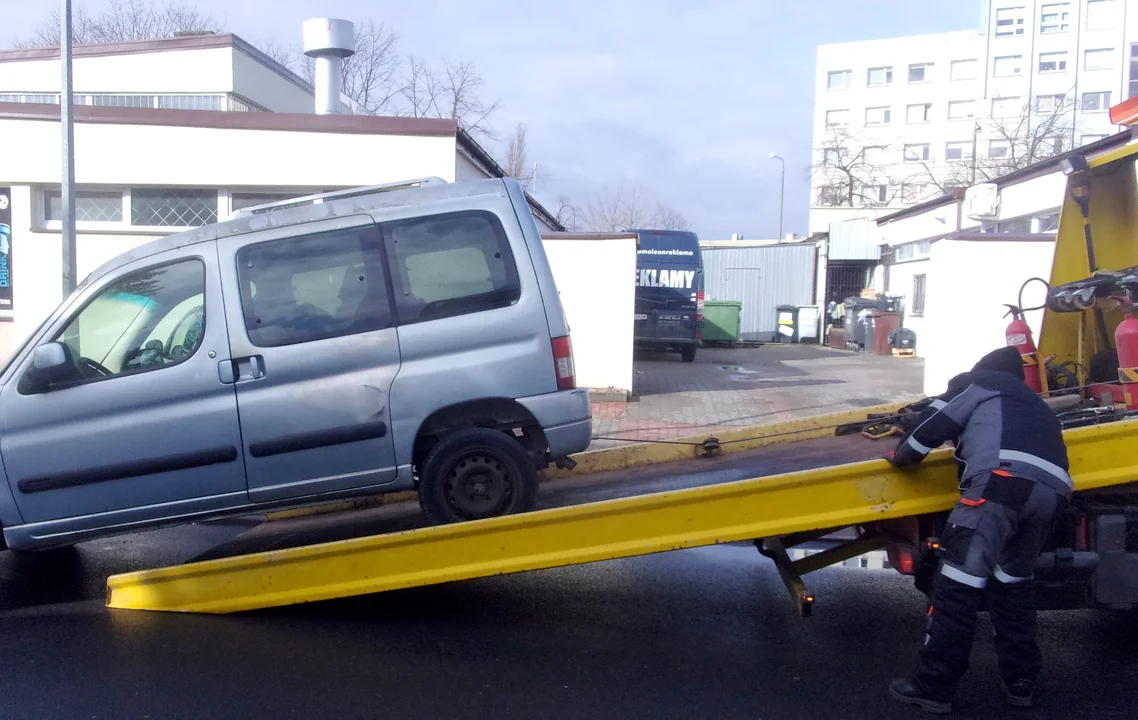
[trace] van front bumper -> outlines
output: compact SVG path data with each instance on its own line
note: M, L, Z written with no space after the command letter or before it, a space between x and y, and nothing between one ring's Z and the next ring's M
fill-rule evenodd
M531 413L542 428L545 435L551 460L556 460L586 450L591 442L592 427L591 422L591 406L587 389L579 388L573 390L569 390L522 398L516 400Z

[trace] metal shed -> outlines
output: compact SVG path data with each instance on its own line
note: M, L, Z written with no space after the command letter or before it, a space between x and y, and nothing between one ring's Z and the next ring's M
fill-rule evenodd
M704 265L706 298L710 300L737 300L743 302L740 336L745 341L773 341L776 333L776 307L780 305L813 305L817 254L815 243L787 243L732 241L701 242L701 251Z

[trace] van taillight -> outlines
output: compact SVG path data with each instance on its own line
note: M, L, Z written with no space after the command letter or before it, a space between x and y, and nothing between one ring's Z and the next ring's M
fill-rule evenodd
M697 340L701 339L704 305L705 293L701 290L697 293L696 336Z
M575 373L571 341L569 336L552 338L552 345L558 390L567 390L575 388Z

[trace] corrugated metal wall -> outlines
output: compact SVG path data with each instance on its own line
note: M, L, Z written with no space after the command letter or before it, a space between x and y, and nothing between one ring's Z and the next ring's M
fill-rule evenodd
M776 306L781 305L813 305L816 253L815 244L798 244L728 247L719 246L715 247L702 247L706 300L736 300L742 302L741 339L752 341L769 341L774 339L776 327Z
M881 239L877 235L876 221L860 218L830 224L828 256L829 261L844 260L879 260Z

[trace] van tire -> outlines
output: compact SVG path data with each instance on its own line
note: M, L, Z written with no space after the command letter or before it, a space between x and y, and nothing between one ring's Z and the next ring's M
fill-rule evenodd
M493 517L529 511L536 506L538 486L536 466L519 442L503 432L484 428L467 428L448 434L429 452L420 475L418 493L421 509L431 524L446 524Z
M681 355L683 362L690 363L695 361L697 349L694 343L693 345L685 346L681 349Z

